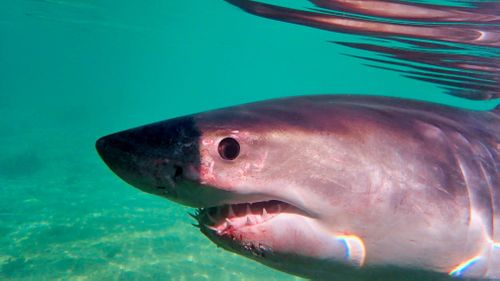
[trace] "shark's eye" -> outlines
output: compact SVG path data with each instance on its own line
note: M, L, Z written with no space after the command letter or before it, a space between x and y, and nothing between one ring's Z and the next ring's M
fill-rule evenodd
M218 148L219 155L224 159L227 160L233 160L237 158L240 152L240 146L238 142L238 141L233 138L228 137L220 141Z

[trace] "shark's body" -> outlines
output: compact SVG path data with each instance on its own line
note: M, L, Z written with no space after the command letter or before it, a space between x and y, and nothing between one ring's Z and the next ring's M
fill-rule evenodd
M126 181L143 190L190 206L202 208L198 215L201 231L217 244L280 270L310 278L336 280L403 280L446 279L450 276L479 279L500 278L500 179L498 172L500 141L500 115L496 112L476 112L422 102L380 97L331 95L288 98L238 106L165 121L125 131L102 138L97 143L98 151L110 168Z

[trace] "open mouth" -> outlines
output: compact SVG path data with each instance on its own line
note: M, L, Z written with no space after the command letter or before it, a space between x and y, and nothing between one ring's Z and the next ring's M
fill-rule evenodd
M236 230L257 225L262 224L284 213L292 213L306 215L303 211L294 206L284 202L276 200L272 200L270 201L266 201L251 203L245 203L225 205L198 209L196 213L193 217L198 220L200 227L211 229L220 236L230 234Z

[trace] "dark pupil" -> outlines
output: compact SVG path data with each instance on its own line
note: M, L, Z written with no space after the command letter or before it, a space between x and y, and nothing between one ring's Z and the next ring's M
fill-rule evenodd
M219 143L218 150L220 155L223 159L230 160L234 160L239 155L240 151L240 146L238 142L235 139L231 138L225 138Z

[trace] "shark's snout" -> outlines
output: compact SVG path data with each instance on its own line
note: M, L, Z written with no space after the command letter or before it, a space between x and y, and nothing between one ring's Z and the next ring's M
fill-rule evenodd
M178 183L187 177L192 180L197 176L193 174L199 164L198 142L200 134L197 130L191 118L183 117L123 131L100 138L96 143L96 149L101 157L111 170L128 183L146 192L155 194L175 200L178 195Z

